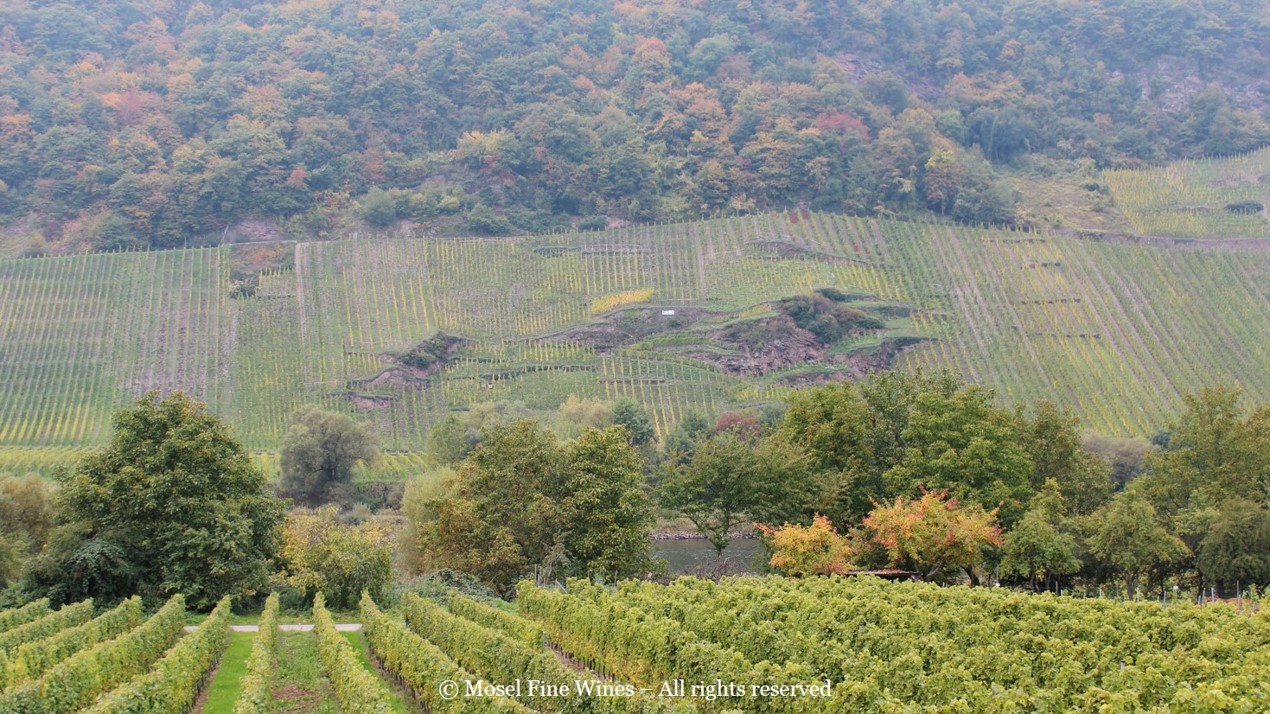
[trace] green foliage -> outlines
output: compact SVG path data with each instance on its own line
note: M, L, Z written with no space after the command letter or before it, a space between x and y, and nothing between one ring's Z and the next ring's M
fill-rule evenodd
M580 434L582 429L589 428L603 429L613 423L613 405L609 402L598 399L582 399L571 393L561 405L557 414L560 430L566 438L574 438Z
M700 639L685 625L661 614L651 614L605 594L602 589L580 580L569 580L568 594L539 588L526 581L518 586L517 600L522 612L541 623L554 644L593 669L642 687L657 689L665 679L683 678L687 681L714 681L711 677L746 685L770 681L813 683L814 671L803 663L774 664L770 659L755 663L728 646ZM755 705L755 699L723 696L715 703L728 706ZM761 711L793 711L765 699Z
M757 480L767 475L759 472L750 447L733 436L709 441L699 446L688 464L663 470L658 479L657 493L659 504L685 515L710 542L720 556L730 540L730 532L744 521L744 515L757 504Z
M822 295L800 296L782 300L778 305L798 326L814 334L822 343L831 344L849 335L868 330L882 329L885 325L881 320L862 311L836 302Z
M801 671L832 681L832 697L789 700L694 701L703 708L739 706L754 712L882 711L910 709L996 711L1002 708L1076 710L1125 708L1204 709L1200 702L1221 702L1212 709L1255 710L1265 683L1266 644L1260 615L1225 607L1194 607L1027 594L1000 588L939 587L929 583L889 582L870 577L832 578L742 577L713 581L682 577L666 585L628 580L613 591L574 581L564 593L522 584L519 601L523 611L542 622L557 647L591 666L637 683L708 675L710 667L733 681L745 681L741 662L783 662L785 682L797 682Z
M0 588L6 588L14 581L21 572L22 564L18 547L7 535L0 535Z
M456 495L438 505L436 522L429 524L427 540L434 566L469 572L504 592L534 565L546 562L557 534L568 529L561 527L561 502L566 495L561 478L561 451L553 436L533 422L524 421L497 427L488 432L484 441L459 467Z
M1147 473L1140 479L1139 486L1163 516L1170 516L1186 508L1194 498L1202 497L1218 503L1230 498L1245 499L1270 508L1270 420L1270 408L1263 406L1250 414L1241 406L1239 389L1212 386L1185 398L1186 410L1170 432L1167 447L1149 456L1145 466Z
M381 228L389 226L398 220L397 205L391 196L379 187L374 187L364 196L360 203L360 214L363 219L372 225Z
M58 497L59 518L79 529L70 543L58 545L39 581L51 591L70 592L77 586L86 549L97 547L114 562L129 567L139 589L148 593L182 593L198 608L208 608L227 593L250 594L264 585L277 544L283 506L266 493L264 478L224 424L201 405L178 393L162 400L152 392L130 409L117 413L112 444L86 458L76 472L65 479ZM116 595L118 582L97 582L110 595Z
M266 714L272 707L272 684L274 680L277 652L279 598L277 593L271 593L266 602L258 624L258 631L252 643L252 648L247 660L246 671L240 682L241 691L233 710L234 714Z
M65 606L57 611L35 620L0 633L0 652L15 650L25 644L42 640L65 629L83 624L91 618L93 613L93 601L88 600Z
M420 343L399 357L402 363L419 370L430 371L444 366L446 362L462 343L463 339L442 333L439 333Z
M451 495L457 473L449 467L443 467L420 475L407 484L403 495L401 510L403 522L397 533L397 567L412 575L425 572L428 558L425 551L428 535L428 526L438 518L438 505Z
M530 647L541 647L545 641L545 634L540 626L528 619L468 596L454 589L449 589L445 594L446 608L459 617L485 627L502 633Z
M628 443L629 434L624 427L616 426L602 430L591 428L565 447L564 521L567 527L563 542L568 571L576 575L604 577L613 580L646 575L655 568L649 549L649 536L655 521L651 502L643 490L643 459Z
M337 520L337 508L326 506L314 513L293 513L286 518L281 555L288 582L306 594L324 593L336 607L346 609L356 606L362 592L367 591L374 597L380 597L392 579L391 544L388 533L379 523L369 522L358 525L344 525Z
M24 682L39 678L44 672L76 653L100 642L121 635L138 625L144 619L140 597L133 597L111 610L92 620L77 626L67 628L45 638L27 643L11 650L7 657L0 656L0 691L14 687Z
M100 695L149 670L153 664L181 635L186 615L183 597L178 594L167 601L154 616L135 628L120 636L79 652L47 672L39 679L19 686L0 695L0 714L25 714L30 711L45 714L69 714L86 708Z
M1001 562L1001 572L1025 577L1034 587L1039 580L1047 584L1051 578L1064 576L1079 571L1081 564L1077 556L1075 538L1066 531L1065 503L1056 481L1051 478L1046 481L1041 492L1034 498L1028 511L1005 536L1003 544L1004 556Z
M654 425L648 413L634 401L630 399L620 399L613 405L612 416L613 424L624 427L627 433L629 443L637 448L651 444L655 437Z
M711 430L711 426L708 420L699 414L693 412L685 415L668 433L665 440L665 454L681 465L690 461L698 445L708 438Z
M1118 493L1110 503L1087 518L1089 531L1086 542L1091 554L1123 577L1128 597L1135 597L1142 574L1153 568L1179 560L1187 556L1189 552L1185 544L1157 522L1156 511L1146 499L1134 490Z
M23 555L39 552L46 544L54 522L55 511L54 502L55 493L51 484L35 475L28 475L22 478L9 475L0 475L0 530Z
M443 464L455 464L464 459L479 442L479 437L471 433L469 428L458 415L451 413L434 425L428 434L428 454Z
M1052 479L1057 485L1065 506L1078 516L1090 513L1109 499L1113 489L1109 464L1085 449L1080 439L1079 420L1068 410L1064 410L1048 400L1041 400L1035 404L1032 418L1020 417L1024 446L1033 464L1031 486L1035 491Z
M1022 447L1018 424L1009 413L992 405L992 394L976 386L964 386L949 395L926 391L917 395L909 413L907 425L901 434L906 446L902 460L883 477L893 494L911 493L919 487L948 490L957 498L991 509L1000 509L1001 522L1009 527L1020 516L1031 491L1030 482L1034 468L1027 453Z
M478 235L488 235L492 236L505 235L512 233L514 229L506 218L497 214L487 205L483 202L477 202L468 212L465 217L467 226L472 232Z
M435 603L409 592L403 600L403 613L409 629L431 643L464 668L483 677L488 681L505 682L536 680L553 685L572 684L578 680L577 672L568 667L551 651L543 647L541 642L529 643L451 613ZM549 697L532 696L527 689L522 689L521 703L554 712L588 711L605 712L647 711L656 712L670 709L643 697L594 697L583 694L569 697L579 702L557 701Z
M1218 583L1240 587L1255 586L1265 587L1270 581L1270 509L1247 501L1232 500L1224 504L1201 543L1197 554L1198 568L1205 577Z
M217 605L206 619L191 633L186 635L159 660L151 671L123 685L101 698L87 711L91 714L144 714L186 710L192 706L209 674L224 653L229 641L231 606L227 595Z
M41 618L49 613L49 601L45 599L39 599L15 608L0 611L0 632L4 632L13 628Z
M342 711L348 714L385 714L393 711L393 697L386 684L363 667L351 645L336 631L334 622L325 606L323 595L319 592L315 597L313 612L315 632L323 668L334 689Z
M374 463L379 456L379 441L373 430L366 424L359 424L346 415L321 409L315 406L308 406L299 412L294 423L287 432L282 446L279 491L282 495L293 498L306 505L313 506L329 501L337 487L350 481L356 465Z
M551 433L533 422L523 421L489 430L484 441L460 466L452 495L440 501L412 495L409 515L413 550L427 566L470 572L504 593L516 580L538 566L549 570L562 565L569 572L616 577L647 573L653 565L648 553L648 536L653 522L652 509L642 489L642 457L629 445L625 428L587 429L578 439L562 447Z

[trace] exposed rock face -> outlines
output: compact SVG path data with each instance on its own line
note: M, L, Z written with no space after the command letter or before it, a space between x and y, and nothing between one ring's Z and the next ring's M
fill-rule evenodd
M716 331L711 336L721 343L736 350L740 354L730 355L702 351L688 353L695 358L718 366L730 373L742 376L759 376L791 367L821 361L827 353L829 347L823 344L810 332L797 326L792 319L784 314Z
M402 354L381 354L378 359L387 366L373 376L348 380L347 385L349 390L345 395L359 411L370 411L389 407L396 397L375 393L375 390L406 391L423 389L431 385L433 376L442 370L456 355L467 340L457 336L439 333Z
M841 337L874 334L886 326L878 314L890 317L907 315L911 310L903 306L880 306L871 314L838 303L854 296L833 292L836 299L827 301L814 296L773 302L776 314L722 324L732 313L719 313L691 307L675 307L673 315L664 314L659 307L634 308L608 315L602 320L555 334L548 340L586 343L603 354L664 333L688 333L697 341L686 344L654 346L653 351L666 351L713 365L735 376L758 377L805 365L824 364L824 371L789 377L789 383L816 383L838 379L858 378L887 367L908 343L886 341L880 346L845 355L829 355L831 344ZM797 321L790 311L806 307L807 300L825 302L824 308L841 320L832 340L827 342ZM713 320L722 325L710 330L708 320ZM823 326L811 321L808 326L818 329Z

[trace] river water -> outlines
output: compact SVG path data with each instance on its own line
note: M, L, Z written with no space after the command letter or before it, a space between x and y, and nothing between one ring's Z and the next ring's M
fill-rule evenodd
M653 555L665 559L668 564L668 572L672 575L688 575L711 572L717 569L717 558L714 547L706 539L686 539L682 540L654 540L652 544ZM746 539L732 538L723 554L727 562L728 572L738 574L755 572L762 554L762 547L758 539Z

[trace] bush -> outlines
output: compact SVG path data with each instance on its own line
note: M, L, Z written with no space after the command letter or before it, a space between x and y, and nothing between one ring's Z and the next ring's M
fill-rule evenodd
M389 226L399 218L395 201L388 193L377 187L369 191L360 203L360 216L367 222L374 226L382 228Z
M1264 204L1254 200L1248 200L1226 204L1225 210L1232 213L1241 214L1255 214L1260 213L1265 210Z
M339 524L335 507L325 507L314 513L298 513L288 516L284 529L282 553L288 582L306 594L324 592L333 606L343 609L355 607L363 591L369 592L372 597L379 598L392 579L391 546L387 531L377 523L367 523L355 526Z

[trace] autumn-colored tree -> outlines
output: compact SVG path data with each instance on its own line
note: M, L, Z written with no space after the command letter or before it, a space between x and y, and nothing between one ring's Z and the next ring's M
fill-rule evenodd
M1002 545L1001 528L995 523L997 510L987 511L977 505L962 506L956 498L948 498L947 490L925 490L920 498L911 500L900 497L890 506L878 505L863 521L863 530L871 540L885 548L892 566L915 570L925 580L937 579L959 569L965 572L974 584L978 579L976 568L983 560L986 549Z
M392 578L390 533L383 525L371 522L355 525L339 523L335 506L326 506L313 513L295 513L288 516L284 528L281 554L287 581L309 596L323 591L329 604L341 608L353 608L364 590L375 598L379 598Z
M849 540L838 533L829 519L821 515L816 515L810 527L787 523L778 528L761 524L755 524L773 551L768 565L794 578L818 575L845 574L850 567L853 549Z

